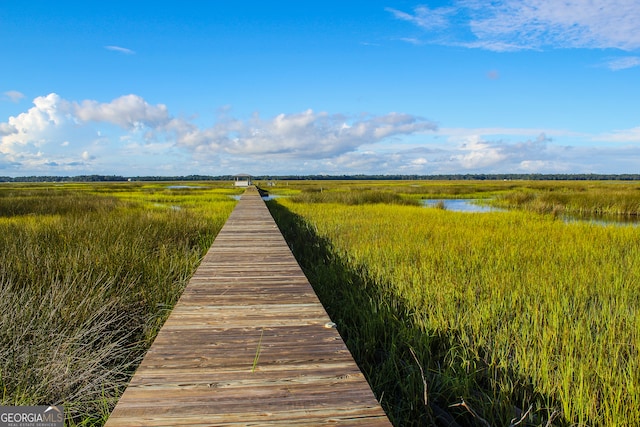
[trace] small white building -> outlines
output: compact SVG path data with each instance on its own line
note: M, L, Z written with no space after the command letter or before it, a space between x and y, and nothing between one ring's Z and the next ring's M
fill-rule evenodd
M251 176L252 175L244 174L236 174L238 175L234 175L234 186L237 187L247 187L251 185L252 185Z

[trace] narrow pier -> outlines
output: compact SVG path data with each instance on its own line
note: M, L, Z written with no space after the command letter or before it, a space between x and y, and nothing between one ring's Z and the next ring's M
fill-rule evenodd
M108 420L105 426L178 426L345 425L390 426L388 419L288 247L262 199L254 188L249 188L242 197L189 283Z

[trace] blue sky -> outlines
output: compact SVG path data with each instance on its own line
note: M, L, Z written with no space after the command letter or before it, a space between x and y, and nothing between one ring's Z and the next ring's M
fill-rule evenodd
M640 3L636 0L494 0L323 2L209 1L30 1L0 0L0 176L106 174L126 175L319 174L596 173L640 173Z

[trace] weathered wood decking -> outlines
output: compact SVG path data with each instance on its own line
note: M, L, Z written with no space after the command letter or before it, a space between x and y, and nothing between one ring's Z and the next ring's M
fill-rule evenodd
M330 320L289 249L264 203L254 188L249 188L226 223L167 320L107 422L107 427L178 425L202 426L209 425L391 425L335 328L326 327Z

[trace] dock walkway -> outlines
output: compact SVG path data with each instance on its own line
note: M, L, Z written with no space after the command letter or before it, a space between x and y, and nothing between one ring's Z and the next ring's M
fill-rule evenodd
M389 422L352 357L292 254L263 201L254 188L248 188L212 245L142 362L107 422L106 427L137 426L324 425L350 425L390 426Z

